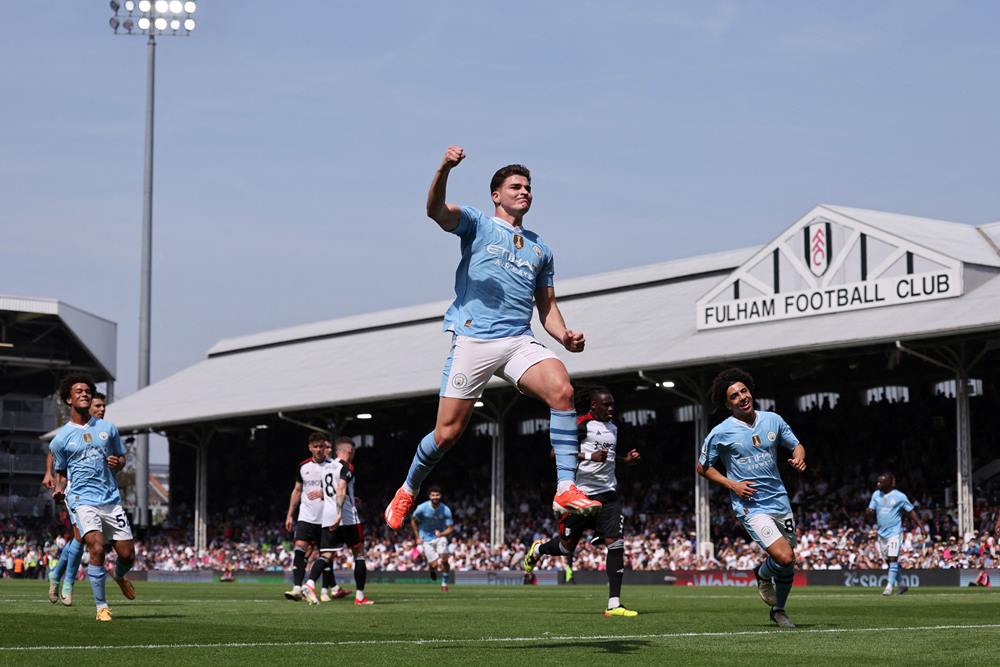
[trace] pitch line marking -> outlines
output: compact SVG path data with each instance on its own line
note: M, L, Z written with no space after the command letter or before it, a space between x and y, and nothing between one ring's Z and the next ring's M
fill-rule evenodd
M782 635L899 632L913 632L945 630L1000 629L1000 624L971 624L967 625L937 625L929 626L807 629L793 631L780 629L727 632L694 632L626 635L588 635L584 636L552 635L529 637L496 637L399 640L366 640L267 642L194 643L176 644L29 646L0 647L0 652L24 652L86 650L140 650L222 648L303 647L333 647L379 645L415 645L495 643L527 643L551 641L625 641L655 639Z

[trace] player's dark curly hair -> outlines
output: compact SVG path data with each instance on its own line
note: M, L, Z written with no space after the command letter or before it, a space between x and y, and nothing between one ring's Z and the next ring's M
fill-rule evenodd
M602 385L585 385L576 388L574 394L574 405L578 414L582 414L589 412L592 401L598 394L611 394L610 390L606 387Z
M330 436L326 432L313 431L309 436L307 441L309 445L315 442L325 442L330 440Z
M710 397L713 405L723 408L728 408L727 391L729 387L738 382L742 382L752 393L754 390L754 381L752 376L744 370L735 367L721 371L712 381L710 392Z
M497 192L507 178L513 175L517 175L524 176L528 181L529 186L531 182L530 170L526 167L519 164L511 164L498 169L493 176L490 183L490 193Z
M63 377L59 386L59 396L64 403L69 399L72 388L75 384L82 383L87 384L90 389L92 396L96 391L96 385L93 379L90 375L83 373L72 373Z

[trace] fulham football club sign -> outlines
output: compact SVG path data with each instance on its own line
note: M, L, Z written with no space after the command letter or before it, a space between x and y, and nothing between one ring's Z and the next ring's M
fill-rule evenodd
M775 240L763 248L697 302L697 328L701 330L894 305L960 296L963 292L962 262L936 251L913 243L864 220L863 211L817 206Z

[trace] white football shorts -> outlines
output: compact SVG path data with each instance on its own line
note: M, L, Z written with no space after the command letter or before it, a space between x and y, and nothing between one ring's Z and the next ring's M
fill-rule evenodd
M898 558L900 549L901 536L898 534L885 538L880 536L878 539L878 543L881 554L884 559L894 558Z
M420 546L423 555L428 564L436 562L443 554L445 557L448 553L448 545L446 537L438 537L431 540L424 540Z
M745 528L756 543L766 550L772 544L780 538L785 538L794 549L796 542L796 534L793 515L791 513L783 515L772 515L761 513L743 517L742 521Z
M502 377L517 387L520 377L532 366L546 359L559 359L556 355L531 335L525 335L495 339L479 339L457 335L453 336L452 348L443 369L440 396L453 398L476 399L482 395L485 386L493 375Z
M93 531L101 531L106 540L121 541L133 539L133 535L125 512L120 504L112 504L99 506L83 505L78 505L76 509L79 530L82 536Z

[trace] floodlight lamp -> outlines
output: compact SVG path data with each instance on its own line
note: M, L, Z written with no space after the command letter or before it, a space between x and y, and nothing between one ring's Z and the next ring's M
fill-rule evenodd
M183 8L185 13L191 14L195 13L197 8L197 3L191 0L186 1L188 2L184 2L184 6Z
M372 414L368 413L359 413L356 415L356 419L361 420L368 420L372 419Z
M194 30L196 26L196 22L192 19L189 18L184 21L184 28L189 32Z
M259 430L265 430L269 428L269 424L259 424L254 427L254 429Z
M169 11L174 14L179 14L183 12L183 3L179 0L171 0L169 3Z
M179 30L181 26L181 22L176 19L174 19L170 21L170 26L171 30L175 31Z
M119 4L118 0L110 0L109 5L112 11L117 15L118 12L120 8L120 4Z
M674 388L676 384L672 381L667 380L669 381L664 381L660 383L658 383L661 387L666 388Z
M119 20L115 17L111 17L109 20L109 24L113 31L117 33L117 32L119 25Z
M131 13L135 10L136 4L134 0L125 0L124 7L127 12Z
M167 13L169 9L169 2L166 0L156 0L154 7L156 12L160 14Z
M162 31L166 29L167 25L167 19L160 17L156 18L154 24L157 30Z
M122 25L127 32L129 33L133 32L134 24L133 19L129 18L123 21Z
M138 3L138 7L140 11L145 13L151 11L152 4L150 0L140 0Z
M142 17L138 19L138 26L140 30L145 31L150 28L150 19L146 17Z
M478 407L479 408L484 407L484 405L483 401L478 400L474 402L474 407Z

